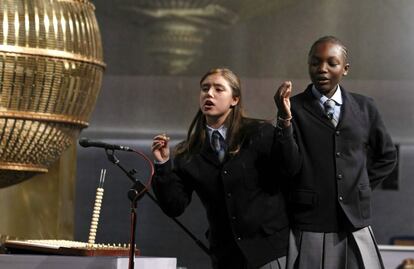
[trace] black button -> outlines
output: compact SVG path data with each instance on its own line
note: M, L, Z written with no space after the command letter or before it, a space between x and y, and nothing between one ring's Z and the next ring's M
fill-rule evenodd
M341 196L339 196L339 200L342 201L343 201L343 197Z
M343 175L342 174L338 174L337 176L337 180L338 178L339 180L343 178Z
M340 131L336 131L335 134L337 136L339 136L340 135Z
M339 157L341 156L341 152L336 152L336 156Z
M223 173L226 174L227 174L227 170L224 170Z
M243 239L241 237L237 237L237 240L240 241Z
M227 193L227 197L229 198L233 195L230 193L231 192Z
M237 219L236 216L232 216L231 218L232 220L236 220Z

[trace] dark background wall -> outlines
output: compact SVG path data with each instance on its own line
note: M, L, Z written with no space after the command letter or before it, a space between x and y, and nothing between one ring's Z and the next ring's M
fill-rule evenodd
M272 119L276 112L272 95L283 80L292 79L296 94L309 83L306 64L308 48L318 37L329 34L337 36L344 41L349 50L351 67L349 76L342 82L345 88L373 97L394 140L400 146L400 158L397 189L379 189L374 192L374 231L380 244L387 244L393 236L414 235L414 214L412 210L414 185L412 166L414 162L414 108L413 104L414 45L414 3L409 0L347 0L293 1L279 8L264 10L252 16L244 16L236 23L224 29L213 30L203 43L201 56L189 66L188 70L178 75L168 75L147 52L147 25L140 23L140 18L128 9L120 9L132 1L94 1L98 21L100 25L107 67L101 92L89 126L81 135L111 143L128 145L142 151L150 156L151 137L164 131L172 137L172 145L182 139L197 108L198 100L198 79L205 71L215 66L228 66L241 76L244 101L249 116ZM129 204L126 194L131 185L130 181L117 167L110 163L102 149L78 148L76 214L76 240L87 240L92 208L101 167L107 169L103 207L96 241L108 243L126 243L129 239ZM143 197L138 206L137 242L144 256L173 256L178 258L178 263L192 269L209 268L209 259L174 223L167 218L148 197ZM180 219L203 241L206 228L205 214L195 195L194 201ZM148 167L139 156L132 153L116 152L122 164L129 169L138 169L137 177L145 182L148 176ZM237 2L230 1L235 9Z

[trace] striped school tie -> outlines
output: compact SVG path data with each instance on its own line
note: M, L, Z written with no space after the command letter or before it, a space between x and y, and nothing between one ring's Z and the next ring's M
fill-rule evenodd
M329 99L325 101L324 106L325 111L326 115L334 126L336 127L337 126L337 122L335 118L334 117L334 110L336 103L335 105L335 101Z

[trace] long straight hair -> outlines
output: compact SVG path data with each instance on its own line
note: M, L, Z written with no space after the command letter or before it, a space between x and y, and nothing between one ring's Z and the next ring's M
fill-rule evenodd
M242 135L240 133L243 124L243 120L245 117L242 105L241 86L240 80L237 75L233 73L230 69L224 68L215 68L208 71L200 80L200 86L207 77L214 74L218 74L224 78L229 84L231 88L233 97L237 97L239 100L237 104L231 108L231 110L224 123L228 129L227 130L227 136L226 140L228 144L229 154L234 155L239 151L242 142L241 139ZM175 156L185 155L184 156L189 157L199 152L203 146L206 136L206 118L200 109L199 109L192 121L188 130L186 140L176 146Z

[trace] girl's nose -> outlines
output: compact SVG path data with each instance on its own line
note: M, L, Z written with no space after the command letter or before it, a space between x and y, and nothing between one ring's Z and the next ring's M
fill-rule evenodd
M319 72L327 72L327 63L323 63L323 62L319 64L318 69Z
M207 92L207 95L212 96L214 96L214 88L212 87L210 87Z

